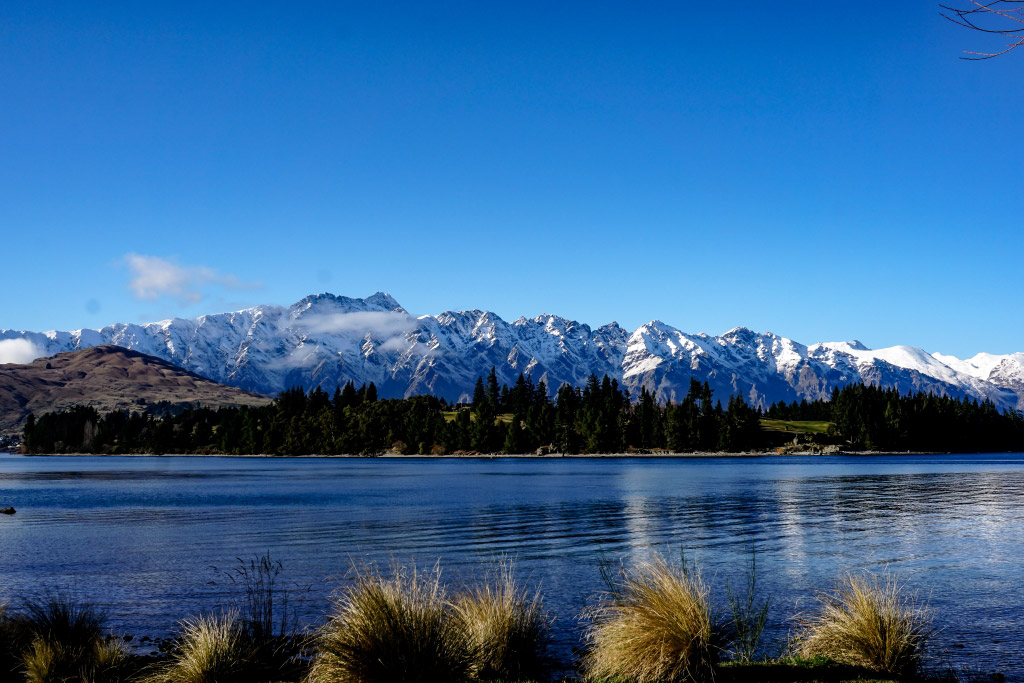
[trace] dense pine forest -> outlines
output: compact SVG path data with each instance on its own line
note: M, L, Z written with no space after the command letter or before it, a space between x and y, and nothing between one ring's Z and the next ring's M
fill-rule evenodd
M102 415L88 406L29 418L24 430L24 449L31 453L176 453L292 455L315 454L408 454L437 455L459 453L587 453L737 451L766 450L792 441L795 435L764 428L771 421L813 421L824 428L803 436L807 445L874 450L952 452L1024 451L1024 418L1019 411L1000 412L992 403L924 394L902 396L896 391L855 384L833 392L830 401L773 404L765 412L751 407L739 396L728 397L724 407L707 385L693 380L683 401L661 406L645 388L634 398L613 379L591 376L583 389L563 385L552 399L546 386L521 375L513 387L499 386L493 369L487 378L478 378L472 404L453 405L432 396L380 400L373 384L357 388L349 383L330 394L317 387L307 394L301 386L284 391L269 406L213 409L151 406L144 412L117 411Z

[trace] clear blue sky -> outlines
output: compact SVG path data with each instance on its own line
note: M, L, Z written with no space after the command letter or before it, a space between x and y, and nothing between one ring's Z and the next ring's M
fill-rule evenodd
M0 308L0 328L65 329L222 311L260 303L286 304L320 290L357 297L388 290L413 314L486 307L509 319L552 311L596 326L614 319L630 329L655 317L689 332L720 333L739 324L809 342L858 338L873 348L902 343L955 354L1024 351L1024 195L1018 183L1024 49L984 63L958 60L961 49L997 49L1002 41L964 31L941 18L935 1L878 3L738 3L509 3L5 3L0 6L0 216L6 286Z

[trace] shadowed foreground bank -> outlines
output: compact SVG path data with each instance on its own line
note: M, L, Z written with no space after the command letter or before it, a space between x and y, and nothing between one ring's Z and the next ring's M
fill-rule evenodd
M268 683L278 681L325 683L528 681L574 680L640 683L791 681L933 681L1001 680L999 676L979 677L927 665L927 643L933 630L931 613L895 576L845 575L806 614L796 615L796 629L790 643L760 643L764 618L772 599L757 594L756 567L750 563L745 593L729 593L728 610L715 611L711 588L695 565L656 557L637 566L606 571L607 587L580 616L580 660L558 663L548 656L551 616L544 610L542 594L518 583L512 563L502 561L471 589L456 592L443 582L439 565L427 570L404 566L356 568L349 584L335 596L325 624L311 633L297 630L287 607L288 592L276 583L282 566L266 557L251 560L236 571L245 597L227 611L184 619L177 638L156 655L133 654L121 638L107 632L103 613L57 596L0 611L0 669L3 679L31 683ZM771 651L784 653L778 658L764 657Z

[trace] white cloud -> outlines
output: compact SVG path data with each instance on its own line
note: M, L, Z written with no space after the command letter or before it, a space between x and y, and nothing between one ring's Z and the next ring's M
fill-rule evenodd
M437 356L441 354L440 349L432 348L419 341L411 342L407 338L396 336L384 341L377 347L379 351L389 352L393 351L398 352L403 355L408 354L414 357Z
M305 314L293 321L288 321L289 324L307 333L322 334L336 334L348 332L354 332L362 335L370 331L375 338L389 337L412 331L416 326L416 320L406 313L377 311L358 311L345 313Z
M36 359L47 355L44 351L28 339L14 339L0 340L0 364L22 364L29 363Z
M154 300L167 297L178 300L182 305L198 302L203 299L211 286L234 290L260 287L260 283L243 283L235 276L221 273L205 266L183 266L163 258L135 253L125 254L124 262L132 273L132 278L128 285L138 300Z
M387 353L397 352L403 355L407 353L417 356L437 355L438 351L430 348L416 339L415 332L420 322L406 312L372 311L356 311L340 313L315 313L305 312L295 319L285 316L280 323L284 327L290 327L305 334L316 335L343 335L356 338L360 349L364 339L368 334L377 351ZM311 355L299 354L297 349L287 360L291 367L311 365Z
M377 347L379 350L386 351L406 351L410 346L410 342L400 336L396 336L385 340ZM414 346L420 346L419 342L415 342Z

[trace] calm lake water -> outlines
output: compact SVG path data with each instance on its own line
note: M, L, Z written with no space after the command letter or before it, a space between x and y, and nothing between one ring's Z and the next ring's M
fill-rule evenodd
M0 517L0 601L59 591L106 606L114 629L137 635L168 636L181 617L231 604L238 590L219 570L237 566L237 559L267 552L284 563L283 579L308 589L299 607L302 620L311 625L324 620L328 595L346 581L353 563L403 561L428 566L439 560L450 584L466 583L502 554L517 557L520 576L543 589L547 606L556 616L557 653L570 662L579 639L579 613L602 587L601 561L630 563L660 552L697 561L721 601L726 580L739 587L753 546L764 592L774 596L768 640L778 648L785 642L795 613L813 606L814 592L828 588L842 571L891 569L928 599L942 628L933 650L953 664L1024 681L1024 454L1001 455L830 457L773 457L745 459L298 459L162 457L32 457L0 455L0 506L15 505L17 515Z

